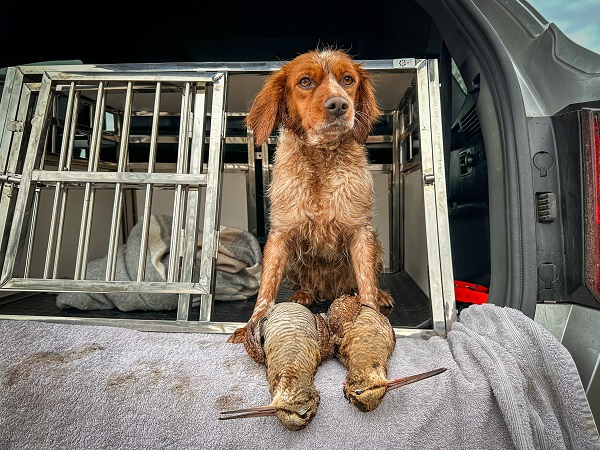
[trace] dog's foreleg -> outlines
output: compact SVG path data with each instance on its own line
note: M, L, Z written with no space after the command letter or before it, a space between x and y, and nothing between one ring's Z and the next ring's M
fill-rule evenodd
M350 254L352 263L356 278L361 304L371 307L378 311L379 310L378 295L378 283L379 269L381 266L381 247L372 229L366 229L357 232L353 238L350 247Z
M249 323L256 321L265 316L266 312L275 302L276 298L283 276L289 255L289 246L283 234L276 231L271 231L267 239L263 252L262 273L257 299ZM228 342L237 343L243 342L244 337L248 323L246 326L238 329L229 337Z
M275 302L276 298L283 276L289 255L289 246L283 234L273 230L269 235L263 251L263 266L259 290L257 299L251 319L258 319L264 316L266 312Z

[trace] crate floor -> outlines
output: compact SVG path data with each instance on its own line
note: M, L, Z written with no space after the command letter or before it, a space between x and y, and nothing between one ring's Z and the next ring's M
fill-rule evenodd
M21 298L0 300L0 315L5 315L100 318L110 318L144 320L176 320L176 310L160 311L140 311L122 312L116 309L85 311L73 308L61 309L56 306L56 293L33 293ZM380 283L380 287L391 294L395 301L395 307L381 311L389 318L392 325L396 327L419 328L428 328L432 326L431 321L432 314L430 301L408 274L404 272L398 272L383 275ZM212 322L246 322L250 317L255 304L256 296L244 301L216 301L213 308ZM291 291L283 288L279 292L276 302L285 301L290 297ZM330 302L326 302L312 307L313 312L325 312L329 306ZM191 320L198 320L199 314L199 306L191 309Z

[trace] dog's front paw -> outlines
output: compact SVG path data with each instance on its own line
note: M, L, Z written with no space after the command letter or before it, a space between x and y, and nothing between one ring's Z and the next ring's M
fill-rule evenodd
M298 303L305 306L311 306L314 302L314 297L311 293L307 292L303 292L302 291L294 293L291 297L290 300L292 302Z
M245 326L240 328L239 328L233 332L231 336L228 338L226 342L230 343L241 344L239 343L244 343L246 338L247 327L248 325Z
M391 308L394 306L395 302L393 298L390 294L380 289L378 291L377 302L380 308L381 307L386 307Z

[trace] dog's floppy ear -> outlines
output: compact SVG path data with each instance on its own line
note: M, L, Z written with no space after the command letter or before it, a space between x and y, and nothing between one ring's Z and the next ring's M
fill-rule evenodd
M284 95L286 80L286 75L283 70L279 70L268 78L260 92L256 96L245 120L245 124L253 131L256 146L262 145L267 139L276 125L282 121L284 108Z
M359 76L359 82L357 87L356 100L355 104L356 108L357 119L359 123L354 125L353 133L354 139L361 144L365 143L370 133L373 126L377 121L381 115L374 92L372 85L372 80L368 72L360 65L356 65Z

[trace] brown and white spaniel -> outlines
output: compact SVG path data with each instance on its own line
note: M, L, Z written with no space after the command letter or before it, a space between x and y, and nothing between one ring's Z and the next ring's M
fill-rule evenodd
M373 182L364 145L374 124L380 115L370 76L364 68L341 50L325 49L301 54L271 75L255 98L245 122L253 132L257 147L266 141L275 127L280 127L268 196L270 201L270 228L264 250L262 277L257 299L250 322L259 320L275 302L281 282L285 279L294 291L290 300L306 305L323 300L332 300L345 293L358 292L362 304L376 308L393 305L393 297L378 288L378 279L383 266L382 248L372 224L373 198ZM247 326L233 332L228 341L242 343Z

